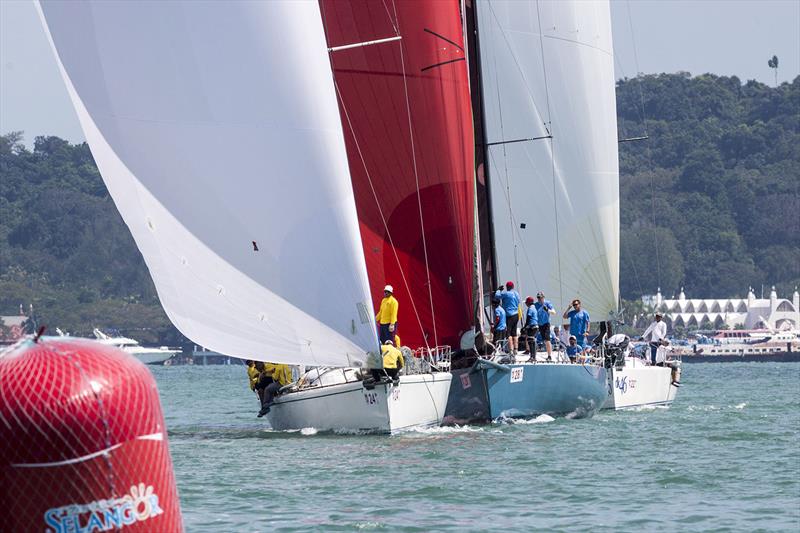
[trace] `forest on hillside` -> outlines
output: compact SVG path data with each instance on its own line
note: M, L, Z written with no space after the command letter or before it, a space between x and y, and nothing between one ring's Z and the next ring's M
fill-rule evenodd
M800 283L800 77L774 88L754 81L743 83L737 78L679 73L642 76L617 82L617 104L620 140L648 136L647 140L620 143L621 291L623 298L635 299L660 289L667 298L684 286L688 297L743 297L749 286L775 285L784 296ZM143 260L111 200L86 144L73 145L57 137L36 136L32 151L26 148L18 131L0 136L0 315L16 315L20 305L32 304L39 322L87 336L95 326L118 331L143 341L174 345L183 341L161 308Z

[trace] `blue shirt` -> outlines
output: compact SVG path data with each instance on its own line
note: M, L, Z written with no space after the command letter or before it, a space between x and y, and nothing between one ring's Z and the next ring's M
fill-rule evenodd
M534 305L536 307L537 311L538 324L541 326L550 323L550 316L549 311L554 309L550 301L548 300L544 300L543 305L537 301Z
M582 348L581 346L576 344L577 345L568 345L566 349L566 352L568 356L573 357L578 355L582 352Z
M570 320L570 335L583 336L586 331L587 331L590 320L588 312L582 309L579 312L574 309L568 312L568 317Z
M500 299L503 308L507 314L517 314L519 309L520 295L516 290L507 291L505 290L501 291L499 290L495 292L495 297Z
M537 312L534 306L532 305L527 308L526 313L526 319L524 327L529 327L538 326Z
M502 331L506 330L506 311L500 306L495 307L495 331Z

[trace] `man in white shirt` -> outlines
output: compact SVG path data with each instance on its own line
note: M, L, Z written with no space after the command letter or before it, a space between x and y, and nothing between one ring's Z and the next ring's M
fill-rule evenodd
M651 355L651 360L652 364L656 365L656 357L658 348L666 338L667 330L666 324L662 319L662 314L659 312L655 314L655 319L649 326L642 335L642 339L649 343Z

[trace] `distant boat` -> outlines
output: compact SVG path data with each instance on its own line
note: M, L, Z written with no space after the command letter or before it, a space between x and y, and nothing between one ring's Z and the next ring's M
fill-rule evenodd
M698 335L699 342L692 345L693 353L683 358L685 362L738 362L765 361L800 361L800 332L796 330L784 330L762 329L760 330L718 330L713 337Z
M179 352L179 350L171 349L165 346L157 347L147 347L141 346L139 342L130 338L118 336L110 336L106 334L99 329L95 327L93 334L98 343L118 348L134 356L142 362L146 364L156 365L163 364ZM61 336L68 336L57 328L57 333Z

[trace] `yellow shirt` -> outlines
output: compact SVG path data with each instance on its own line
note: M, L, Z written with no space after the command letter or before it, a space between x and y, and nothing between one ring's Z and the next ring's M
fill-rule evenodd
M265 363L266 373L270 376L282 386L287 385L292 382L292 373L291 368L287 365L283 364Z
M251 390L255 390L255 387L259 379L260 372L253 366L247 366L247 373Z
M383 357L383 366L388 369L403 368L404 361L401 351L392 345L383 345L381 349Z
M392 294L382 299L379 311L376 316L376 320L381 324L394 324L397 322L398 308L399 304Z

